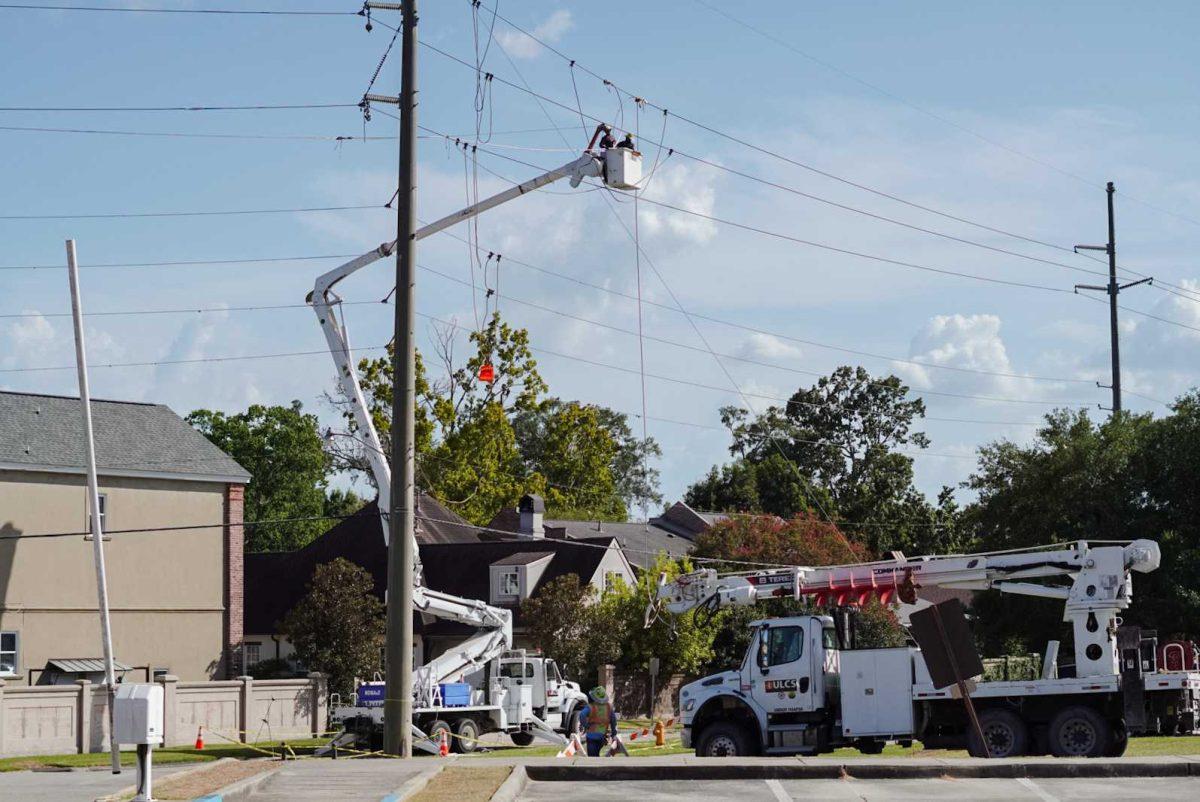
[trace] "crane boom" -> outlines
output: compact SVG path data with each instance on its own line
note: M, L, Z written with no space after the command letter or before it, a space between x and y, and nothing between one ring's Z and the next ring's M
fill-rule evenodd
M885 605L897 605L901 618L927 604L916 592L923 587L975 590L995 589L1002 592L1059 599L1065 602L1064 621L1073 623L1078 666L1095 665L1095 658L1082 659L1093 645L1111 651L1119 612L1129 607L1132 597L1131 571L1149 572L1157 569L1162 558L1157 542L1138 539L1125 545L1089 545L1085 540L1061 546L993 553L907 558L902 555L890 560L859 564L824 567L791 566L755 572L721 575L712 569L702 569L659 584L657 600L651 606L663 605L675 615L699 608L711 611L730 606L747 606L778 598L809 599L818 605L861 606L875 596ZM1109 675L1118 672L1115 662L1095 667L1098 674ZM1032 581L1068 577L1070 585Z
M391 240L319 276L306 299L317 317L337 370L339 388L347 400L378 491L378 508L384 521L391 510L391 468L366 402L345 323L337 314L342 300L333 289L340 281L395 252L398 241ZM483 630L437 658L419 667L414 678L414 692L418 706L431 704L438 684L482 665L512 647L512 612L473 600L424 588L419 548L414 538L412 549L414 564L414 607L420 612ZM413 232L417 241L566 177L574 188L587 177L603 177L607 185L621 189L635 188L640 176L640 154L630 150L593 152L590 147L571 161L435 221ZM606 127L601 125L593 136L592 145ZM388 540L388 526L382 527L385 546Z

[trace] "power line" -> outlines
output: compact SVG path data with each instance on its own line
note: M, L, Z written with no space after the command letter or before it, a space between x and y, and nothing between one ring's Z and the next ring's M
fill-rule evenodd
M259 215L380 209L385 208L378 204L293 208L280 208L236 210L183 211L175 212L133 212L43 215L0 215L0 220L23 221L85 219L175 218L182 217Z
M0 106L0 112L180 112L235 111L300 110L357 108L357 103L306 103L304 104L261 104L239 105L200 105L178 106L79 106L71 107L49 106Z
M55 133L145 137L218 139L237 140L284 141L312 141L337 143L351 141L383 141L394 142L396 137L339 135L281 135L240 133L236 134L184 132L164 132L46 127L0 126L0 131L40 133Z
M708 354L706 349L674 340L636 331L567 312L561 309L543 305L506 293L505 300L565 318L658 343L696 352ZM1070 406L1083 407L1090 406L1091 402L1054 400L1041 400L944 392L932 390L921 390L920 393L962 399L992 402L1014 403L1041 406ZM719 352L717 356L742 363L805 375L820 377L826 375L820 372ZM421 264L421 270L470 288L470 282ZM872 381L868 383L874 386L887 387L884 382Z
M499 14L501 21L530 38L565 61L603 83L604 85L638 103L653 108L695 127L739 145L840 183L913 208L987 231L1067 253L1073 253L1071 248L976 221L915 202L815 167L678 113L627 90L566 55L532 33ZM559 107L573 115L581 113L579 109L537 93L527 87L522 87L495 75L494 80ZM427 47L440 55L468 67L468 62L424 42ZM589 116L594 122L601 120ZM664 143L652 143L664 147Z
M109 12L132 13L222 15L267 16L309 16L318 17L341 16L356 16L358 12L340 11L322 11L259 9L197 9L150 7L129 7L61 5L0 3L0 9L7 10L70 11L81 12Z
M1025 289L1031 289L1054 293L1073 294L1071 290L1045 285L1002 279L929 266L875 254L866 253L810 240L709 214L642 197L642 202L724 225L794 243L854 257L921 271ZM542 169L540 166L477 146L479 151L495 157L536 169Z
M241 264L277 263L353 258L361 254L330 254L281 257L245 258L205 260L189 260L142 262L100 263L79 266L83 269L163 267L174 266L211 266ZM66 269L66 265L51 264L47 265L0 265L0 270L53 270Z

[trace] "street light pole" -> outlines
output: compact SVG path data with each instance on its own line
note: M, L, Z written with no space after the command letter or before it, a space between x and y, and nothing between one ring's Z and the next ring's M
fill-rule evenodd
M413 569L415 556L415 440L414 423L415 389L414 282L415 278L416 182L416 116L417 0L404 0L402 7L402 70L400 104L399 175L397 206L396 299L394 323L391 508L389 512L389 558L387 592L386 695L384 710L384 752L406 758L412 756Z

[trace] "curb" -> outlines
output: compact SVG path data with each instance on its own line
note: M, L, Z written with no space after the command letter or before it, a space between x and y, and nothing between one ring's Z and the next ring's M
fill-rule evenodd
M444 766L439 765L434 768L423 771L407 780L398 790L382 798L381 802L402 802L420 792L435 776L441 772Z
M1200 777L1200 763L1180 762L1134 762L1089 760L1085 762L986 763L978 765L917 765L865 763L851 763L814 765L792 764L763 765L677 765L641 766L625 763L618 765L528 765L525 772L529 780L545 782L659 781L664 780L790 780L855 778L864 779L919 779L942 778L969 779L1019 779L1154 777Z
M226 786L212 793L197 798L192 802L234 802L247 798L258 787L276 774L283 766L276 766L265 771Z
M198 761L195 765L170 773L168 777L184 777L202 770L231 761L236 761L236 758L221 758L215 761ZM94 802L118 802L124 798L131 797L138 791L135 783L125 787L111 794L95 798Z
M529 777L524 766L518 765L513 768L510 774L491 797L489 802L515 802L528 784Z

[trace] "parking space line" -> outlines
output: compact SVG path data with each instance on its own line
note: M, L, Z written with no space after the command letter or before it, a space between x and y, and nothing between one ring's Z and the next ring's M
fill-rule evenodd
M769 779L764 781L768 788L772 793L778 802L792 802L792 798L783 787L779 780L773 779Z
M1044 802L1061 802L1058 798L1043 789L1032 780L1027 778L1017 778L1018 783L1034 793Z

